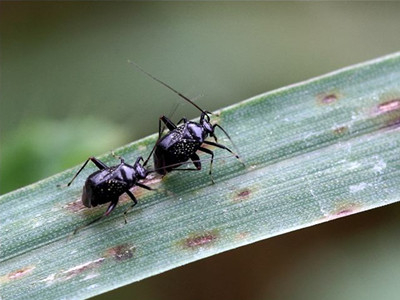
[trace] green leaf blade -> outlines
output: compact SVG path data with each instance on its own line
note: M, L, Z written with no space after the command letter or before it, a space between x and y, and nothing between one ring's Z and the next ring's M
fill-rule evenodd
M245 169L235 158L216 161L213 171L216 184L211 186L205 162L203 172L177 173L168 175L162 181L155 179L151 181L153 187L163 187L174 194L133 190L138 196L139 204L128 216L128 225L124 224L121 214L130 201L124 196L115 212L103 221L83 230L71 238L67 238L74 229L101 214L106 208L83 209L79 201L83 179L94 171L93 167L86 169L71 188L58 188L56 184L65 184L74 175L75 168L33 185L0 197L0 212L2 223L1 269L0 280L4 299L50 298L55 299L79 299L89 297L199 259L270 237L398 201L400 197L400 156L400 53L355 66L302 83L261 95L222 110L214 119L230 133L246 164ZM119 149L118 153L131 162L139 155L146 156L154 143L156 136L152 136ZM219 141L229 146L229 141L220 134ZM113 164L113 159L109 156L103 158L107 164ZM222 150L216 149L216 157L225 155Z

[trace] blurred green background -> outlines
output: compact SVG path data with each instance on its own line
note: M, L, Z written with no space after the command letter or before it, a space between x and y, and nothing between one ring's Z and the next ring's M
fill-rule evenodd
M83 162L89 155L99 155L157 131L159 115L170 113L173 105L183 102L169 91L140 73L126 62L129 58L190 97L202 96L197 101L199 105L211 111L237 102L263 92L303 80L356 63L398 51L400 47L400 2L342 2L336 3L284 2L66 2L4 2L0 4L1 71L0 148L0 193L4 193L46 177ZM227 299L397 299L400 289L397 280L400 276L399 227L400 205L391 206L281 236L188 265L98 297L103 300L114 296L120 299L206 299L211 298ZM180 105L174 119L184 115L190 118L198 116L198 111L189 105Z

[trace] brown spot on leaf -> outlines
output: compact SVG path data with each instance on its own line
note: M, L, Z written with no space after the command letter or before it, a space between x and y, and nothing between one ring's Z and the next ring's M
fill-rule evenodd
M141 180L141 184L142 183L146 185L154 185L159 184L162 180L162 176L156 173L150 173L146 178L146 179Z
M64 208L74 213L78 212L86 208L83 204L81 200L81 198L80 198L73 202L71 202L65 205Z
M359 211L360 207L358 204L354 203L346 203L348 204L343 204L339 206L337 210L333 211L332 215L331 213L331 218L338 218L353 214Z
M385 129L391 129L400 127L400 98L399 91L392 91L389 93L381 94L380 98L381 100L379 104L375 105L371 108L370 113L372 117L376 117L375 122L380 125L380 128Z
M393 98L390 100L388 100L381 103L374 107L373 110L372 114L376 116L381 115L382 115L383 119L382 120L384 123L382 127L384 128L391 127L398 127L400 124L400 98Z
M135 247L131 245L127 244L121 244L123 245L118 245L107 250L105 254L105 257L112 257L116 260L119 261L123 261L129 259L133 257L135 251Z
M251 194L251 190L247 188L243 188L245 189L240 189L240 190L235 192L234 201L237 202L243 201L249 199Z
M342 135L348 132L348 127L346 126L340 126L342 127L338 127L333 130L333 133L336 135Z
M322 104L326 105L331 104L335 102L339 99L339 97L337 93L323 93L318 95L317 96L317 101L321 104Z
M385 113L400 109L400 99L392 99L394 100L387 101L378 105L377 108L378 115L379 114Z
M215 231L213 232L206 232L192 236L184 240L183 244L185 248L188 248L194 250L198 248L203 247L209 246L214 243L217 239L218 237L216 232Z
M13 271L6 275L0 277L0 283L3 282L7 282L11 280L21 279L23 277L30 273L34 268L35 270L35 266L27 266L20 269Z

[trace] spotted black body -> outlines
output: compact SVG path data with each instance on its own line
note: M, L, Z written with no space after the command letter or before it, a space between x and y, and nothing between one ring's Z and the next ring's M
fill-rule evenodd
M224 149L234 154L237 159L239 156L233 153L230 149L223 145L217 143L217 139L214 133L216 127L221 127L217 124L212 125L206 112L202 112L199 123L185 120L186 118L182 119L183 124L178 126L164 116L161 117L159 127L161 128L161 122L163 122L169 131L167 134L161 137L161 129L159 132L160 138L155 146L153 158L155 170L160 174L164 175L173 170L200 170L202 166L198 154L195 152L200 151L211 155L210 168L209 173L213 182L212 173L212 165L214 158L214 152L201 146L204 144L210 145ZM179 166L189 160L191 159L196 169L178 169ZM207 141L206 138L210 136L214 138L216 142Z
M126 163L123 158L120 158L120 164L110 167L94 157L87 158L87 160L68 184L68 187L78 175L85 167L90 160L100 169L90 175L89 175L83 188L82 199L82 203L88 208L111 202L105 213L100 217L94 220L85 226L87 226L96 222L102 218L109 215L113 211L117 204L120 196L125 193L132 199L133 203L130 208L125 211L124 215L134 206L137 204L137 200L130 190L135 185L148 190L152 190L153 189L139 182L139 180L147 178L148 172L140 162L144 158L140 157L136 160L133 166ZM79 227L75 232L80 229Z
M173 170L201 170L201 163L196 152L200 151L211 155L210 169L209 174L213 183L212 172L212 166L214 158L214 152L202 146L204 144L213 146L227 150L240 160L239 156L231 151L228 147L218 143L214 132L216 127L220 128L231 141L228 134L220 125L216 124L212 125L210 119L209 112L202 109L191 100L167 84L150 74L135 63L130 61L133 65L151 78L163 85L197 108L201 113L199 123L190 121L185 118L181 119L177 124L184 123L178 126L165 116L162 116L159 120L159 138L153 150L154 152L153 157L155 170L160 174L164 175ZM196 169L179 169L179 166L189 160L191 159ZM169 132L162 136L163 129L160 123L164 123ZM212 137L216 142L206 141L207 137Z

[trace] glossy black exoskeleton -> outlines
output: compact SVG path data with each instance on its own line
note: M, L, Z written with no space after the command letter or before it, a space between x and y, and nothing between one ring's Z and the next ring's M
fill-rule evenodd
M159 120L159 137L153 150L154 152L153 157L155 170L160 174L164 175L174 170L200 170L202 166L199 157L195 152L200 151L211 155L210 169L209 174L213 183L212 168L214 157L214 152L202 146L204 144L227 150L240 160L239 156L232 151L227 147L218 143L215 133L216 127L220 128L232 143L232 141L227 132L219 124L211 124L209 116L211 113L202 109L191 100L167 84L152 75L133 62L128 61L148 76L166 87L197 108L201 113L199 122L188 121L186 118L182 118L176 125L170 119L165 116L161 116ZM190 159L196 168L179 169L178 167ZM169 131L164 136L163 134L162 122L163 122ZM207 137L212 137L216 142L207 141Z
M213 146L227 150L239 159L238 155L234 153L224 145L217 143L217 138L214 132L216 127L222 128L217 124L212 125L210 122L210 118L207 112L202 112L199 123L190 121L184 118L179 122L184 124L177 126L165 116L160 117L160 129L161 127L161 120L169 130L169 132L163 136L161 130L159 132L159 139L156 144L153 157L154 161L154 166L158 173L164 175L174 170L201 170L201 163L197 151L201 151L210 155L211 155L210 168L209 174L212 181L212 166L214 159L214 152L202 146L204 144ZM187 161L191 159L196 169L179 169L179 164ZM214 138L215 142L207 141L206 137L210 137Z
M132 199L133 203L124 213L125 221L126 223L126 214L131 208L137 204L137 200L130 190L135 185L148 190L153 190L152 188L139 182L139 180L147 178L148 172L140 162L143 158L139 156L133 166L125 163L124 159L120 157L120 164L110 167L94 157L89 157L72 179L67 185L69 186L78 175L85 167L90 160L100 169L90 175L89 175L83 188L82 199L82 203L88 208L111 202L105 213L100 217L83 226L84 227L92 224L107 216L113 211L117 204L120 196L125 193ZM75 233L81 228L79 228L73 233Z

